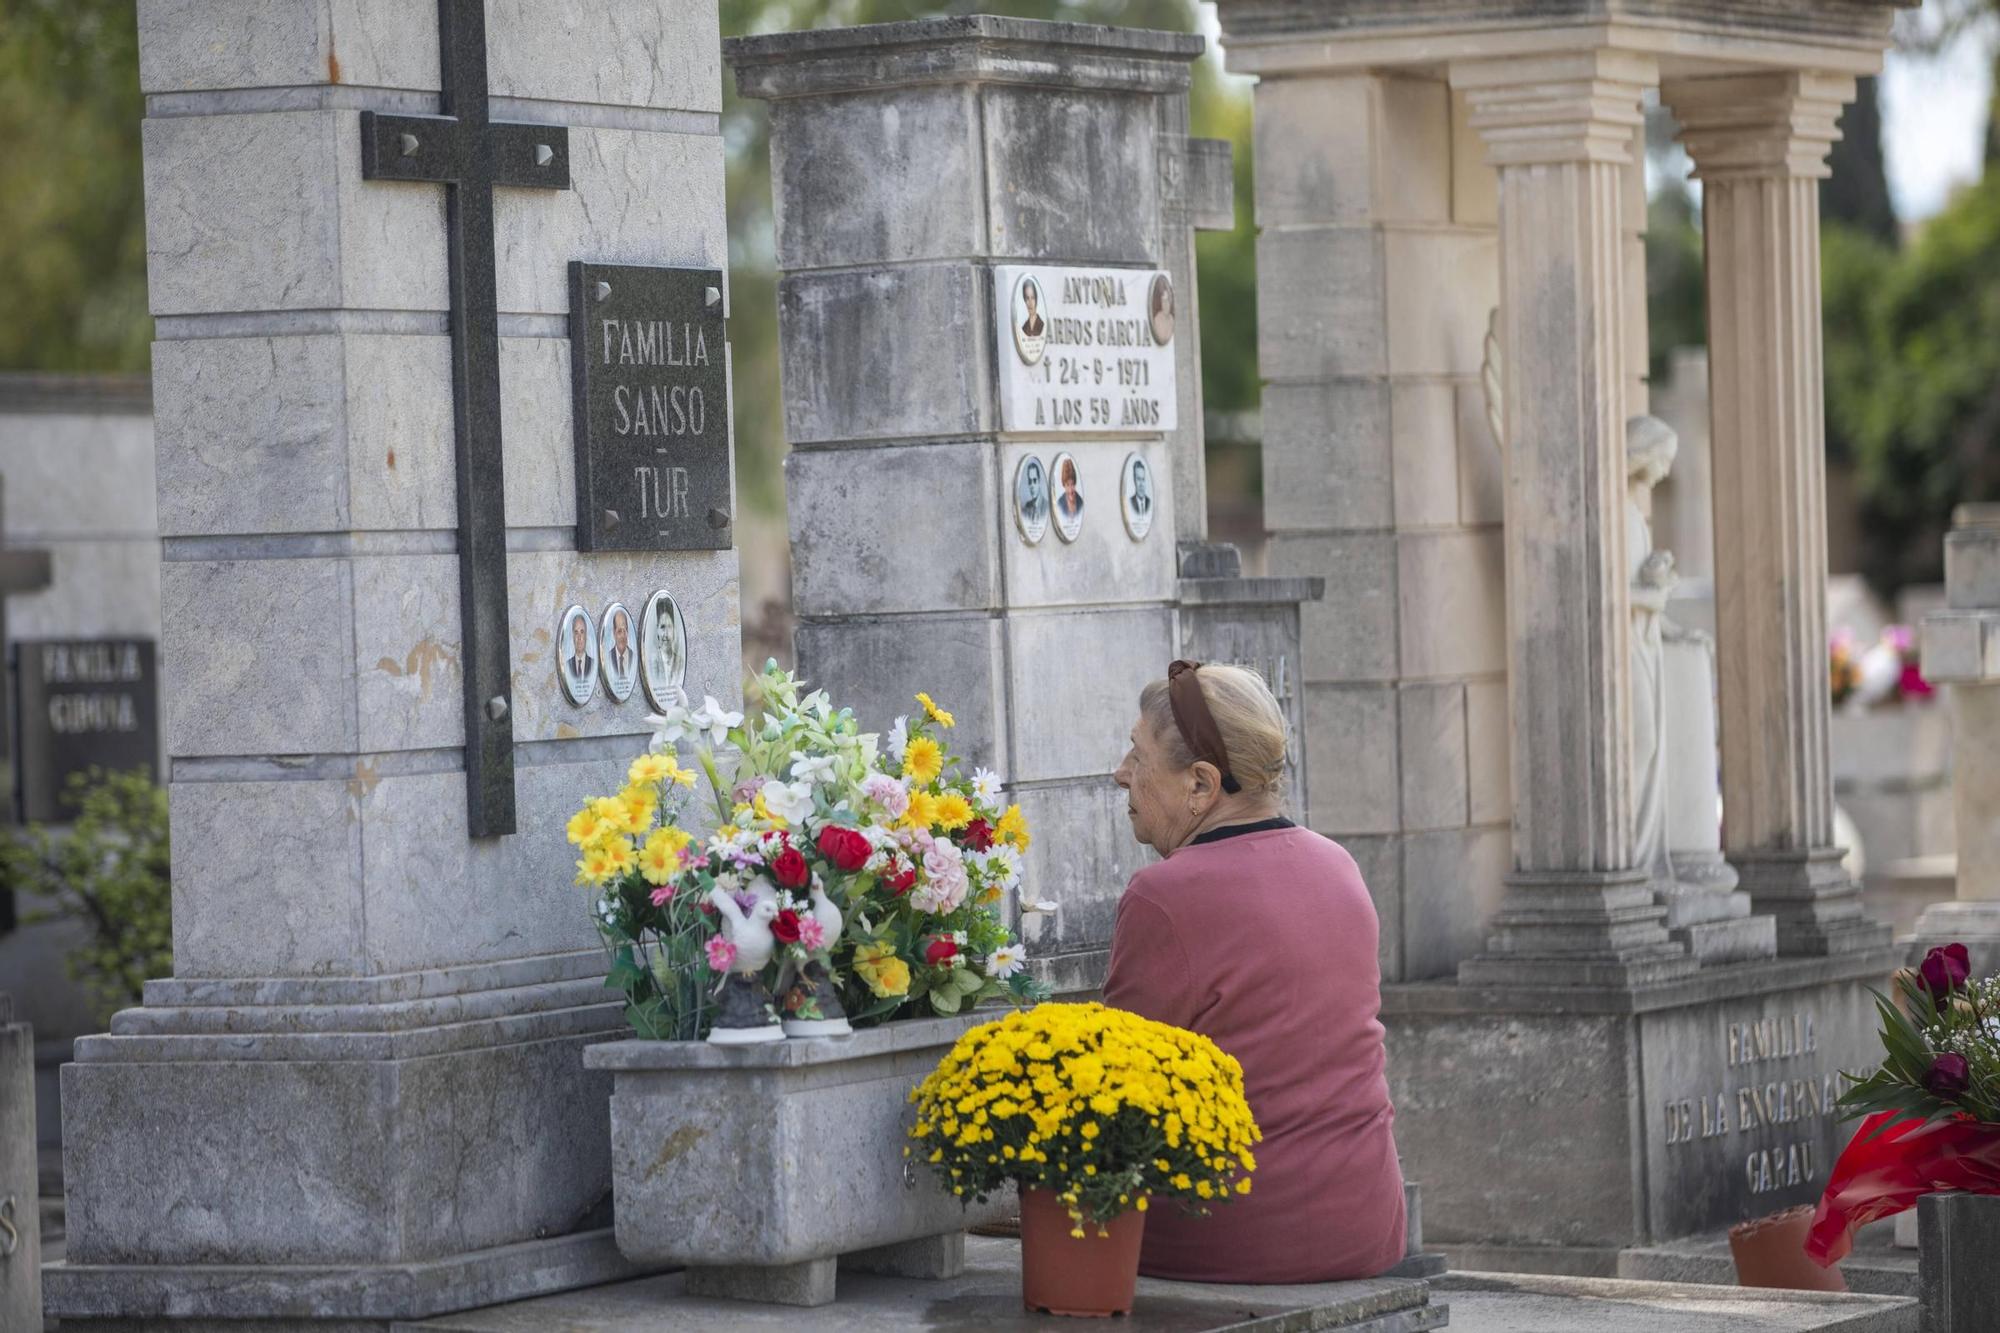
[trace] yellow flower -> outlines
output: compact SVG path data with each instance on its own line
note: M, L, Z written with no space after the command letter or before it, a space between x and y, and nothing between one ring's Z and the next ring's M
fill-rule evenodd
M855 951L853 964L854 970L877 997L886 998L907 994L911 979L909 967L895 952L893 946L879 941L860 945Z
M672 756L647 753L633 760L628 770L628 781L633 784L656 784L666 780L679 768Z
M622 831L634 835L642 834L652 827L658 808L658 800L652 788L636 783L625 787L617 799L622 809L623 818Z
M577 863L576 883L602 887L616 872L616 864L607 839L596 842L586 848L582 857Z
M928 830L936 823L939 802L937 797L927 792L915 791L910 793L908 807L900 822L908 827Z
M1018 803L1009 806L995 826L995 834L999 839L1012 845L1017 851L1026 852L1031 841L1026 820Z
M602 840L592 849L601 851L609 860L614 875L622 876L635 868L638 861L637 851L632 842L623 836L612 836Z
M947 792L938 799L934 825L942 830L950 831L966 827L972 821L973 811L968 801L958 792Z
M648 883L658 886L668 883L681 869L680 853L692 840L691 835L676 827L668 826L654 830L647 838L638 855L640 872Z
M943 764L943 752L937 742L926 736L916 736L908 741L902 759L904 776L912 787L927 786L941 775Z
M953 714L938 707L927 693L920 692L914 697L923 707L927 716L935 723L942 727L949 729L955 726L955 719Z
M732 839L738 836L741 830L734 824L724 824L717 827L714 835L717 839L726 840Z
M566 826L567 839L579 847L585 847L599 840L608 830L606 820L594 801L571 817Z
M788 828L787 822L782 817L770 812L764 794L760 790L755 796L751 809L754 818L767 824L772 828L782 830Z

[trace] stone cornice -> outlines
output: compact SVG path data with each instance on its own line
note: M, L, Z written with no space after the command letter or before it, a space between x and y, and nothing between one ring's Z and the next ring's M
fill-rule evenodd
M1206 49L1204 37L1107 26L973 15L940 19L740 37L723 43L742 95L766 100L936 84L981 83L1173 93L1189 87L1191 63Z
M1705 180L1779 176L1819 179L1831 175L1826 156L1841 134L1837 124L1843 108L1855 95L1855 80L1850 76L1803 72L1771 72L1666 81L1662 86L1662 97L1682 124L1680 139L1695 164L1694 177Z
M1624 52L1600 50L1451 63L1450 84L1465 93L1470 107L1470 122L1486 144L1488 162L1496 167L1537 163L1591 161L1629 165L1636 131L1644 123L1640 97L1657 79L1652 60Z

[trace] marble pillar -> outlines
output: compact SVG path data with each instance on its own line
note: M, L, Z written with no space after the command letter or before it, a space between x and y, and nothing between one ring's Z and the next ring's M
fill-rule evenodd
M1829 690L1825 659L1826 542L1818 191L1841 109L1854 93L1853 77L1793 70L1668 80L1661 93L1683 125L1683 138L1704 188L1715 510L1717 650L1726 849L1758 911L1777 916L1780 952L1811 955L1859 951L1887 943L1889 929L1864 917L1859 888L1844 871L1835 841L1828 747Z
M1646 871L1635 863L1629 624L1625 525L1627 344L1625 204L1641 95L1657 76L1649 57L1608 50L1581 50L1524 58L1454 61L1450 80L1464 92L1499 179L1502 386L1508 454L1505 528L1515 865L1485 953L1460 965L1461 982L1636 985L1686 975L1696 964L1668 935Z
M1915 931L1914 955L1933 946L1961 940L1973 951L1976 976L2000 972L2000 504L1959 505L1946 544L1947 606L1925 618L1921 662L1926 679L1948 685L1954 735L1953 774L1957 847L1956 895L1952 901L1933 904L1921 915Z
M568 190L496 190L493 208L507 583L519 832L475 839L467 819L447 204L441 185L363 179L362 113L440 113L440 5L299 0L247 6L144 0L138 7L162 580L162 708L173 842L174 969L62 1069L69 1252L44 1274L50 1312L91 1331L219 1327L368 1329L628 1274L609 1229L608 1075L583 1069L582 1047L625 1030L561 826L582 793L614 789L648 733L644 700L566 703L548 647L567 604L640 606L654 588L672 591L688 621L688 691L736 699L741 670L735 551L582 555L576 548L567 293L569 260L727 268L718 22L713 0L582 5L524 0L489 5L485 69L494 120L568 126Z

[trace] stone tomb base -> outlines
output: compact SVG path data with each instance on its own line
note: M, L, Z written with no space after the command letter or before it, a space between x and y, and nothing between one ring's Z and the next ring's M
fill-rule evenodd
M1524 1270L1609 1274L1620 1250L1720 1228L1818 1198L1835 1157L1853 1130L1831 1106L1843 1087L1841 1070L1864 1071L1880 1060L1870 987L1883 988L1899 959L1891 949L1833 957L1788 959L1705 969L1684 981L1643 989L1474 987L1445 982L1384 987L1383 1009L1398 1145L1409 1177L1424 1182L1426 1243L1458 1253L1467 1249Z
M602 955L595 951L377 978L150 982L144 1007L119 1013L109 1035L81 1039L62 1073L69 1240L66 1261L44 1267L46 1306L66 1331L195 1329L352 1331L627 1277L645 1271L619 1256L612 1237L606 1120L610 1078L584 1068L583 1047L624 1032L619 1003L605 1003Z

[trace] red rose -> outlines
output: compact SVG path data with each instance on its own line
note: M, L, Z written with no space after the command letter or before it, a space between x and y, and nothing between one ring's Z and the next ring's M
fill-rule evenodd
M1926 1089L1936 1096L1949 1100L1966 1092L1971 1086L1969 1062L1964 1055L1948 1052L1937 1056L1922 1080Z
M804 887L810 878L810 871L804 856L795 848L787 846L779 855L770 861L769 867L774 878L780 886L792 889Z
M916 885L917 873L914 866L892 862L883 875L882 880L893 892L899 896L908 892Z
M1929 992L1935 1002L1942 1006L1951 993L1966 984L1970 974L1969 950L1963 943L1953 943L1929 950L1919 967L1920 984Z
M982 852L990 850L993 844L993 830L990 824L983 819L976 819L963 831L963 840L966 846L975 851Z
M957 955L959 946L951 939L943 937L933 938L925 947L925 961L934 966L944 964Z
M787 944L796 943L800 937L800 919L798 913L790 909L783 909L778 912L771 925L771 931L774 938L781 943ZM797 856L797 852L793 851L787 854Z
M845 872L857 871L865 865L873 850L867 838L857 830L834 825L829 825L821 830L817 842L819 851L838 869Z

